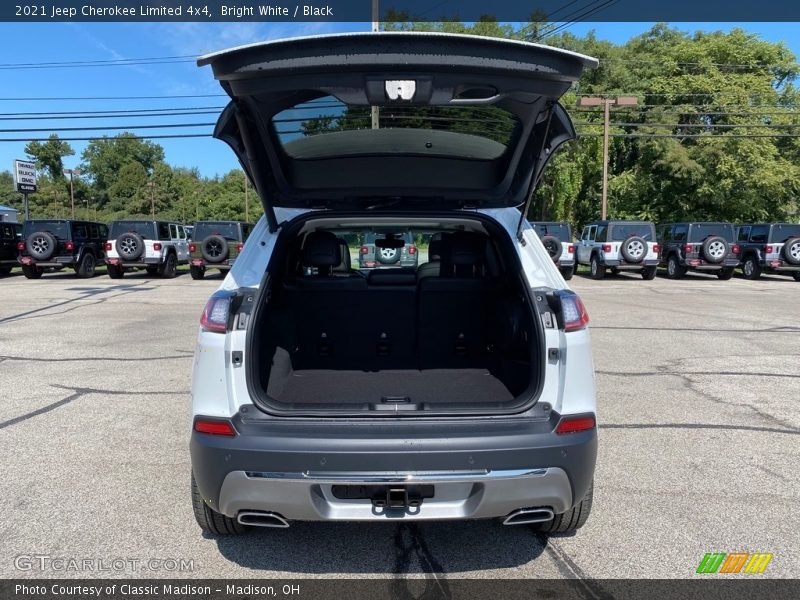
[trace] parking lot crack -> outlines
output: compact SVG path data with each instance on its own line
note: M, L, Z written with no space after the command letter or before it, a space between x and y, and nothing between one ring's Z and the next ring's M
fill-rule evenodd
M19 416L0 422L0 430L7 428L62 407L86 395L94 394L109 395L177 395L188 394L188 391L142 391L120 390L107 390L92 388L76 388L55 384L51 384L52 387L73 392L69 395L62 399Z

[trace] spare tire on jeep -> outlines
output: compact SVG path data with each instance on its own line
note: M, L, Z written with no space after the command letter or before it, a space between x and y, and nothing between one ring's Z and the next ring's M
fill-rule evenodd
M721 263L727 255L729 250L729 243L722 237L712 235L705 239L702 245L702 254L708 262L716 264Z
M786 261L794 265L800 265L800 237L793 237L785 241L783 248L783 254Z
M57 244L57 240L51 233L44 231L38 231L29 235L26 241L26 248L28 253L34 258L41 261L51 258L55 252Z
M563 250L562 245L560 240L553 236L546 235L541 238L542 243L553 261L557 261L560 257Z
M634 263L639 263L643 261L648 250L646 241L641 236L632 236L624 241L621 246L621 251L622 255L627 262Z
M204 259L210 263L219 263L228 258L229 252L229 246L228 241L222 236L217 234L213 234L206 237L201 244L201 252Z
M120 235L116 241L116 251L123 260L128 261L136 260L141 257L145 249L144 239L137 233L133 232L127 232Z

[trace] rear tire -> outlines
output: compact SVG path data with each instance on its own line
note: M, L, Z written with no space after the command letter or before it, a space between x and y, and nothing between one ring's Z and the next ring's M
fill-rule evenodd
M796 281L800 281L800 272L793 272L793 277Z
M591 257L590 268L590 274L592 279L599 280L603 279L605 275L606 267L600 264L597 254Z
M167 255L166 262L162 265L160 274L163 278L168 279L175 278L177 274L177 259L175 254L171 253Z
M653 280L656 275L657 267L653 266L651 267L647 267L643 269L641 273L644 280Z
M160 274L160 271L158 267L146 267L145 271L149 274L147 275L155 276Z
M593 482L590 488L586 495L576 506L564 513L555 515L553 519L547 522L541 523L536 525L536 530L546 533L565 533L575 531L580 528L586 523L591 511L593 499Z
M79 263L75 269L76 276L83 279L87 278L91 278L95 275L96 261L94 255L89 252L85 252L81 258Z
M761 274L761 268L757 259L756 256L751 254L746 257L743 263L742 269L744 277L749 280L756 280L760 278Z
M28 279L37 279L41 278L43 274L43 270L39 267L28 265L23 265L22 268L24 276Z
M194 266L190 266L190 273L193 280L202 280L205 275L205 269L202 267Z
M566 280L571 280L573 277L575 271L575 267L565 267L561 269L560 268L562 276Z
M107 265L107 273L110 278L115 279L121 279L124 275L124 268L120 266L114 265Z
M734 273L734 268L730 267L726 267L717 272L717 277L721 280L730 280Z
M670 279L681 279L686 275L687 269L685 266L681 266L678 261L677 257L673 253L669 258L667 262L667 274Z
M231 535L240 534L245 532L249 529L237 521L212 509L206 504L201 495L198 488L193 473L191 479L191 492L192 506L195 518L198 524L203 531L212 535Z

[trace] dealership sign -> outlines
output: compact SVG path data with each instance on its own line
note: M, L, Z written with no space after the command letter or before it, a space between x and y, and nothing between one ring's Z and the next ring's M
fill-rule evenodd
M29 161L15 160L13 172L16 191L26 194L36 192L37 188L36 183L36 178L35 163Z

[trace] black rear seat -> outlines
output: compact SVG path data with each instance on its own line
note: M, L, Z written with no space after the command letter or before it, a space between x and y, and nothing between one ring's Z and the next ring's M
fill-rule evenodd
M309 369L337 368L355 358L359 351L357 339L351 331L354 318L363 308L367 286L365 278L359 274L344 275L335 273L334 269L342 264L342 243L332 232L318 231L307 234L301 253L303 268L312 270L312 274L297 278L296 288L289 292L291 305L295 307L294 314L296 337L296 347L293 357L294 368Z
M443 248L439 276L420 279L418 286L418 344L421 369L442 368L463 368L485 366L488 340L487 329L490 286L485 274L486 237L477 233L457 232L449 235Z

